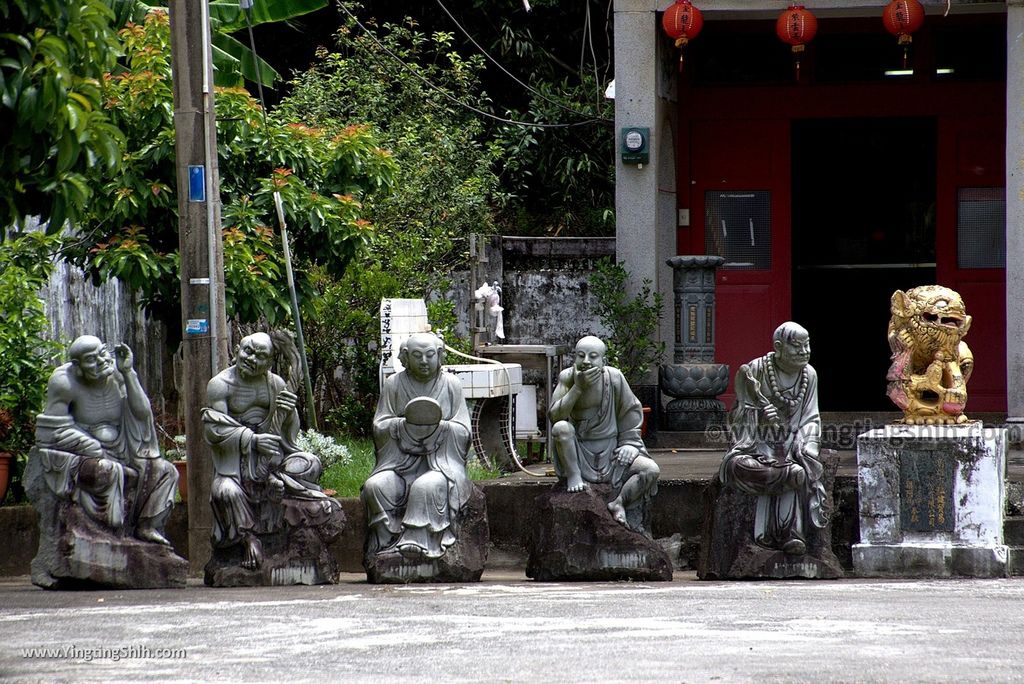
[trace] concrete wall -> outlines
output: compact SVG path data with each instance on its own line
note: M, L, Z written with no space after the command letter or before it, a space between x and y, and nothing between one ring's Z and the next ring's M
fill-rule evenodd
M506 344L574 344L581 337L588 334L607 336L609 331L602 326L594 313L596 305L589 282L598 260L615 256L615 240L611 238L522 238L493 236L487 243L482 260L474 266L478 269L477 281L500 282ZM454 303L459 320L458 336L469 338L472 281L469 272L458 272L453 275L453 288L443 296Z
M561 344L574 345L579 338L588 334L607 336L609 331L602 326L594 314L596 303L589 282L597 260L615 255L615 241L611 239L549 239L533 240L502 238L503 294L506 340L510 344Z

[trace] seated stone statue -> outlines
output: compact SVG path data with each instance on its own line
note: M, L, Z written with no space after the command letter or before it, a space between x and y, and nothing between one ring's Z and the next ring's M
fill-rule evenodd
M598 337L586 336L576 344L573 365L560 373L550 409L555 450L554 461L559 477L566 479L566 489L570 492L583 491L591 483L609 483L617 496L606 505L616 521L636 531L644 531L641 515L630 515L639 507L646 505L657 490L659 467L649 456L641 439L642 407L619 370L605 365L606 346Z
M821 529L829 524L825 490L822 482L823 467L819 460L820 422L817 399L817 374L809 364L810 340L808 331L792 321L778 327L773 336L773 351L742 366L735 378L736 403L732 416L733 443L720 467L720 479L725 484L758 497L754 539L758 544L796 556L805 554L808 525Z
M43 540L33 568L33 581L50 587L62 578L115 586L171 586L180 580L149 576L140 570L137 580L128 576L135 568L118 567L117 555L124 559L138 551L105 538L98 542L110 549L108 557L84 547L99 536L132 537L149 545L170 546L162 531L172 509L178 476L174 466L160 456L152 410L134 368L133 352L123 343L115 347L115 361L100 338L80 335L68 348L69 362L55 369L49 378L45 411L37 417L36 444L26 482L40 513ZM67 554L96 555L92 562L96 572L83 571L87 565L73 559L65 563ZM52 526L60 523L75 540L63 549ZM184 562L166 550L156 554ZM56 514L53 501L64 507ZM81 521L81 513L94 525ZM180 584L185 583L182 566Z
M432 333L419 333L410 337L399 350L399 358L406 369L384 380L373 424L377 463L362 490L370 532L367 547L368 555L394 550L408 557L440 558L459 536L460 513L474 490L465 469L470 440L470 417L459 379L453 374L442 372L443 342Z
M340 533L344 518L339 502L325 494L318 483L322 469L319 458L295 446L300 426L295 394L287 390L283 379L269 370L273 359L273 344L266 333L254 333L241 340L235 363L210 380L207 391L208 408L203 410L204 438L212 446L214 475L211 488L211 501L214 515L212 537L215 552L207 571L207 584L319 583L334 581L337 571L332 559L322 546ZM265 561L264 538L279 532L291 533L296 529L312 530L317 534L308 536L312 546L301 550L278 543L274 551L276 557L264 583L243 575L217 574L234 556L219 551L241 550L239 565L245 571L262 571ZM301 576L288 577L280 568L301 567L304 561L319 563L315 577Z
M583 581L598 580L668 581L672 578L672 562L660 544L651 539L649 509L661 470L650 457L641 439L642 407L619 370L606 365L606 345L596 337L586 336L576 344L573 365L560 373L549 411L554 445L553 461L560 481L534 501L534 517L526 576L543 581Z

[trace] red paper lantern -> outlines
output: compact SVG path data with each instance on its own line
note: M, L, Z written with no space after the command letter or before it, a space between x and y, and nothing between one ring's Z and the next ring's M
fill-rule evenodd
M703 19L701 11L692 4L691 0L677 0L665 10L662 19L662 24L664 32L675 41L676 46L681 48L700 33L703 25Z
M810 42L816 34L817 28L817 18L802 5L790 5L790 6L779 15L776 24L776 33L782 41L792 46L793 52L800 52L804 50L804 45Z
M904 49L903 67L907 68L909 47L912 42L912 34L920 28L923 24L925 16L924 8L918 0L892 0L885 8L882 16L885 27L891 34L898 36L898 42Z
M683 55L682 49L691 40L699 34L703 26L703 19L701 11L688 0L676 0L673 5L669 6L665 11L662 18L662 26L665 33L675 41L676 48L680 48L680 71L682 71Z
M882 16L885 27L890 33L899 37L899 44L904 45L912 42L912 34L922 26L925 16L924 8L918 0L892 0L885 8Z
M781 40L790 45L795 58L795 80L800 81L800 54L805 50L805 45L813 39L817 30L817 18L802 5L792 4L780 14L776 23L776 33Z

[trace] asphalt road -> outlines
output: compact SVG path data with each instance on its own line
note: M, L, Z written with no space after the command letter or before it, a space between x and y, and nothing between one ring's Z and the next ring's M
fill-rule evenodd
M1021 681L1024 677L1024 580L698 582L691 573L679 573L672 583L628 584L541 584L508 573L485 576L485 582L469 585L370 586L351 574L337 586L254 589L210 589L198 586L176 591L47 592L29 585L26 578L0 581L0 681L227 681L590 682L603 681L740 682ZM27 649L57 649L48 657L27 657ZM157 657L155 649L185 649L174 658Z

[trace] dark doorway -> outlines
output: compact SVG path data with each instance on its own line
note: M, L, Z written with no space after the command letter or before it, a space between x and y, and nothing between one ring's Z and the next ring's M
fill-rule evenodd
M897 410L885 395L885 375L890 361L886 333L892 292L935 282L936 121L932 118L796 119L792 131L792 169L793 319L808 328L812 339L812 365L818 370L820 408L824 411L862 411Z

